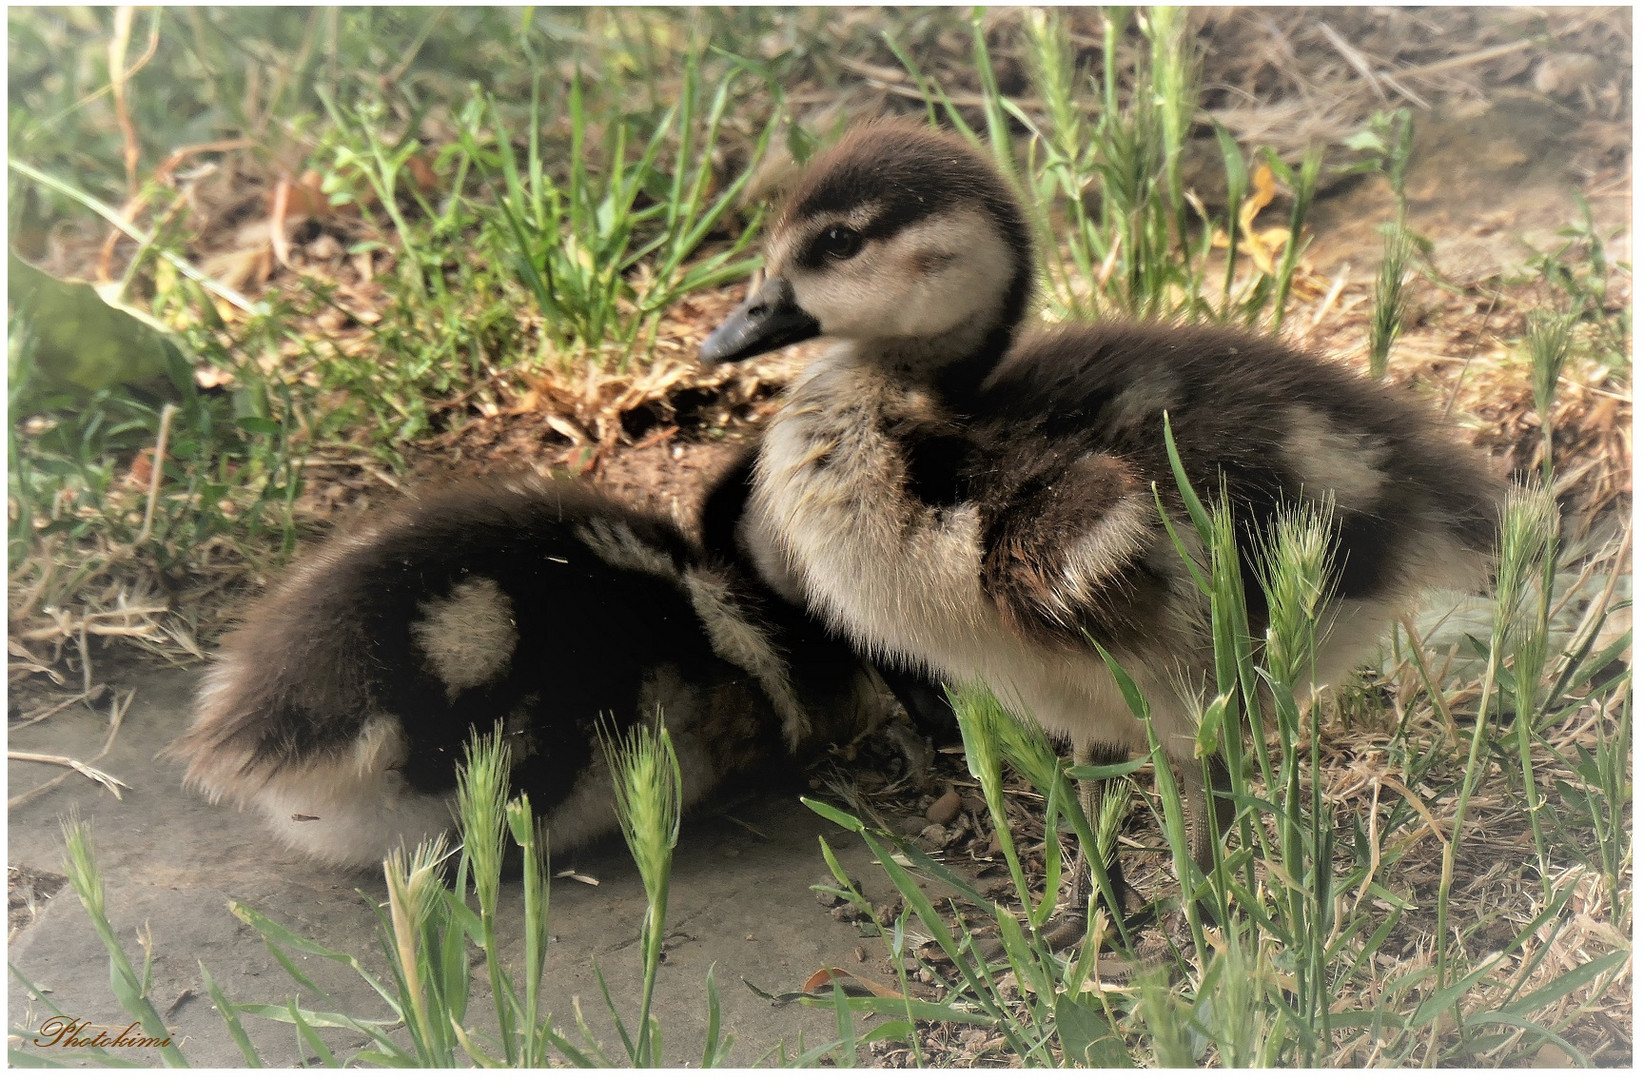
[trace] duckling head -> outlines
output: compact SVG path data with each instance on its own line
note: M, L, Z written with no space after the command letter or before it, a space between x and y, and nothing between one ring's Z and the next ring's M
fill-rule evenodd
M894 121L857 128L807 166L777 216L768 236L764 283L704 341L700 355L708 363L746 358L820 335L872 344L871 353L904 362L922 357L941 363L988 351L1002 353L1027 306L1032 289L1034 257L1029 227L1012 188L987 158L957 136Z

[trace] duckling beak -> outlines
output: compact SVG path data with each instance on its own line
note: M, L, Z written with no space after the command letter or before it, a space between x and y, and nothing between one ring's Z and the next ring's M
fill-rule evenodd
M744 359L818 336L821 331L817 320L798 307L791 285L783 276L769 278L711 333L701 346L700 357L704 363L723 363Z

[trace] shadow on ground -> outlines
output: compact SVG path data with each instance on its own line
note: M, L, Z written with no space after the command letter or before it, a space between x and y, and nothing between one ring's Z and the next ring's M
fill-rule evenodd
M97 765L131 786L120 800L78 775L10 810L9 864L26 875L63 870L62 817L75 812L90 823L106 885L109 921L140 971L143 935L153 943L153 999L193 1065L232 1066L244 1063L205 993L198 964L206 965L231 1001L280 1003L300 991L257 934L229 912L228 901L238 901L324 945L351 952L384 977L370 899L386 898L380 875L323 869L275 847L248 817L182 791L180 765L154 757L186 724L197 674L177 670L144 672L123 683L138 691L113 748ZM857 945L878 956L881 946L832 916L808 886L829 877L816 838L824 834L852 875L871 884L883 878L859 843L807 810L790 794L763 794L687 821L674 864L665 959L656 994L669 1065L699 1062L708 1020L705 978L712 964L720 990L723 1027L735 1034L731 1062L752 1065L782 1042L815 1046L835 1037L832 1013L794 1004L775 1006L748 989L744 980L772 993L792 991L825 964L857 967ZM609 1054L622 1050L602 1004L593 966L598 963L627 1022L637 1013L644 892L624 849L618 843L560 863L600 883L555 879L546 1002L562 1032L575 1033L575 1000ZM109 987L109 962L75 893L64 885L11 943L10 962L71 1015L118 1032L129 1022ZM91 758L105 741L107 717L76 705L73 715L12 733L12 749ZM336 1001L332 1005L302 997L304 1008L342 1008L381 1021L391 1012L358 976L332 962L293 957ZM288 1025L248 1019L248 1033L269 1065L297 1065L311 1060ZM11 979L8 1019L27 1045L54 1012ZM520 886L505 884L498 926L503 957L520 955ZM8 771L14 797L55 776L56 767L13 761ZM330 1043L344 1053L363 1045L351 1032L331 1032ZM484 964L476 952L475 994L482 993ZM491 1012L483 998L471 1006L471 1018Z

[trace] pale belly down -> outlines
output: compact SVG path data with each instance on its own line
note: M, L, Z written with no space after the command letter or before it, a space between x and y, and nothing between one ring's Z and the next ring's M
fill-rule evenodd
M859 493L848 502L819 497L815 488L792 482L766 489L764 500L811 603L861 646L881 656L909 660L954 687L981 682L1016 716L1079 748L1100 746L1130 754L1147 753L1146 722L1135 717L1097 650L1049 645L1027 640L1007 627L980 584L981 551L975 507L961 507L940 514L927 510L913 527L873 529L877 515L861 505ZM1174 663L1117 650L1115 657L1144 691L1157 737L1174 759L1190 760L1195 723L1177 688L1182 680L1159 668Z
M981 585L982 547L979 513L972 503L938 509L907 497L902 450L882 427L882 414L896 409L896 392L870 372L849 369L847 353L824 359L807 372L768 431L756 474L751 510L762 533L776 542L785 577L799 581L811 605L868 652L910 662L955 687L981 682L1012 712L1080 749L1097 746L1144 754L1148 746L1146 723L1134 716L1097 650L1028 639L1008 626ZM1156 735L1174 758L1190 761L1196 711L1185 707L1179 685L1203 685L1204 667L1194 672L1186 657L1120 648L1111 649L1147 698Z

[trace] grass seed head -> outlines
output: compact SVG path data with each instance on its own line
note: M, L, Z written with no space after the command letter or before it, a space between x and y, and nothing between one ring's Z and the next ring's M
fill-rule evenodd
M649 894L665 885L679 831L682 807L682 777L679 762L670 736L658 715L656 724L636 724L621 738L602 733L601 740L614 785L619 824Z

